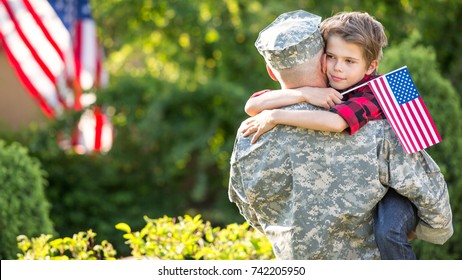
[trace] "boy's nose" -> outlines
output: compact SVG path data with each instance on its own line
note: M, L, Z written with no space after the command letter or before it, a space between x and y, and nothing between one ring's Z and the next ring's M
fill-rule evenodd
M340 62L336 62L334 66L334 70L338 72L342 72L342 67Z

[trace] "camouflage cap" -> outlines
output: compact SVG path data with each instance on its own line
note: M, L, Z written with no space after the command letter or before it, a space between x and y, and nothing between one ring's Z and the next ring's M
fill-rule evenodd
M293 67L302 63L313 57L317 53L324 47L324 42L319 30L319 25L321 21L321 17L301 10L288 12L281 15L260 32L255 45L260 54L263 56L267 64L278 70Z

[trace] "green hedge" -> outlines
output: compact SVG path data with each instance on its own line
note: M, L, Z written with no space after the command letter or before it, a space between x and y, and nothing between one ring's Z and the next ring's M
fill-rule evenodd
M270 242L260 233L249 228L248 223L228 225L226 228L212 227L210 222L204 222L199 214L194 217L186 215L175 218L165 216L157 219L144 218L146 225L139 231L132 231L130 226L125 223L116 224L116 228L124 232L123 236L131 250L131 259L193 260L269 260L275 258ZM24 235L18 236L18 246L22 253L18 255L20 260L93 260L100 259L111 260L117 258L117 253L112 244L104 239L99 245L95 243L96 232L89 230L85 232L79 232L71 237L52 239L52 235L43 235L33 238Z
M44 178L44 172L41 168L39 161L30 157L26 148L17 143L6 145L5 141L0 139L0 244L0 259L16 259L18 251L16 243L16 237L21 234L32 235L38 235L42 233L53 233L53 227L49 215L50 206L45 196L44 189L46 182Z

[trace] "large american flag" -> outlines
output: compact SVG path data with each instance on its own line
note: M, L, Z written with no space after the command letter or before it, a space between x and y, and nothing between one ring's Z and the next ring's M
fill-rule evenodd
M423 101L414 84L406 66L405 66L368 82L371 88L387 118L402 144L407 153L413 153L424 149L442 141L441 137Z
M81 97L84 92L107 85L107 74L102 66L102 62L104 58L102 49L99 45L96 30L96 25L91 15L91 9L88 0L48 0L70 34L71 42L71 51L74 58L67 64L66 71L66 75L71 82L76 97L74 104L76 110L82 109Z
M102 51L97 41L95 24L91 17L88 0L0 0L0 40L10 63L18 75L19 79L31 95L35 98L45 115L54 118L60 115L65 110L74 108L78 111L82 109L82 94L87 91L106 84L107 76L102 65Z
M6 54L20 81L31 95L35 99L45 115L53 119L58 118L67 110L82 112L82 119L87 115L86 111L92 112L96 122L81 121L76 125L80 131L82 126L86 127L81 134L85 137L69 140L76 146L82 138L88 139L87 135L93 135L94 141L92 140L85 152L108 150L112 143L112 132L102 135L106 130L101 127L107 127L111 130L110 122L99 107L93 109L87 108L96 100L95 89L106 86L108 76L102 64L103 60L102 48L98 43L95 23L91 16L90 3L86 0L0 0L0 42ZM104 141L106 149L100 144ZM97 125L103 123L107 126Z
M58 87L58 85L65 85L65 66L71 41L70 35L48 2L43 0L32 1L12 0L0 0L0 40L7 56L22 83L28 91L37 101L43 111L47 116L54 117L73 104L74 97L72 92Z

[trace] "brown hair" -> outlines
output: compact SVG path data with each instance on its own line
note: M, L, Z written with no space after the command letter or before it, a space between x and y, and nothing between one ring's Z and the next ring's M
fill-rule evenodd
M359 46L364 50L363 55L369 65L374 60L379 60L382 58L383 54L382 48L387 45L387 38L382 24L367 13L363 12L341 12L323 21L320 26L324 40L327 41L330 36L335 35L339 36L347 42L355 44Z

